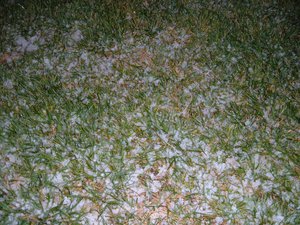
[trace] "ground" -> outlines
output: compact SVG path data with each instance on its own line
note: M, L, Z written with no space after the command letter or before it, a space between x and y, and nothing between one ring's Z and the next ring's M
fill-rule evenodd
M3 224L300 224L300 200L299 87L299 9L294 1L252 1L240 3L235 1L98 1L19 1L8 1L0 7L2 33L0 48L0 157L0 215Z

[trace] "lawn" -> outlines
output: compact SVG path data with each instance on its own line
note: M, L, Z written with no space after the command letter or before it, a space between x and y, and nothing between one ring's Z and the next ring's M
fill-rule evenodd
M118 1L106 0L52 0L8 1L0 0L0 224L137 224L219 224L300 224L300 25L300 9L296 1L264 0L233 1L171 0Z

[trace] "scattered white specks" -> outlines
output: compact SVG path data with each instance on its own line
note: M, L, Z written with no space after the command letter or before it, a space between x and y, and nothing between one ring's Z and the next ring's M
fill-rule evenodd
M275 179L274 178L274 176L269 172L265 174L267 175L266 176L271 180Z
M159 144L155 144L154 147L155 150L157 150L161 148L161 145Z
M235 169L239 167L240 165L236 160L235 158L229 158L227 159L226 160L226 164L233 166L231 167Z
M12 80L10 79L6 80L5 80L3 84L4 88L9 89L13 89L14 84Z
M162 165L159 169L159 173L157 174L157 178L160 179L164 177L166 175L168 167L165 165L163 167Z
M259 224L266 211L272 212L267 219L276 224L283 223L285 214L279 210L272 199L255 199L257 193L280 193L282 201L290 201L300 189L295 177L288 177L291 191L281 191L277 177L288 173L285 167L279 173L274 166L276 156L283 158L284 153L272 152L272 159L266 154L260 154L265 150L259 141L259 134L265 135L265 143L270 143L274 149L279 146L277 138L273 134L275 123L273 119L273 108L262 108L260 116L241 114L240 129L236 129L237 121L232 122L229 114L224 116L232 102L242 105L247 97L230 86L224 85L209 68L203 67L190 56L186 43L189 38L185 31L171 27L153 37L141 38L130 34L122 43L115 42L109 46L102 46L105 54L95 53L88 50L79 51L74 44L84 39L82 31L71 28L74 32L63 34L70 43L62 49L59 45L53 53L47 50L42 59L34 59L34 72L28 67L24 71L37 73L54 72L60 75L68 98L78 104L90 105L89 110L77 110L72 113L61 109L62 122L57 127L57 131L50 124L45 124L46 109L41 110L41 118L31 117L37 120L38 128L28 126L31 135L18 135L20 144L24 140L32 145L32 149L40 149L45 156L42 160L33 158L34 168L41 170L50 170L48 180L63 190L63 185L68 185L68 190L71 194L67 198L62 192L57 201L63 201L63 208L68 206L78 212L86 212L83 223L92 224L101 224L100 220L113 215L117 218L127 218L129 213L141 217L147 214L152 221L167 225L168 216L175 213L177 219L183 220L185 213L196 216L207 215L214 224L232 223L233 219L242 224L253 215L253 224ZM4 78L2 85L15 101L0 126L6 132L13 128L15 122L13 118L25 109L29 111L35 102L25 97L26 89L22 88L22 95L15 97L15 91L7 91L17 86L17 78ZM9 149L4 143L0 148L10 152L1 154L0 160L8 174L5 188L14 190L18 196L20 187L26 186L26 178L12 175L17 167L22 164L22 158L13 156L19 152L19 146ZM28 38L19 36L15 42L19 54L37 50L41 43L46 41L36 35ZM33 204L19 196L20 200L13 202L18 207L36 212L37 216L42 216L45 212L33 210ZM57 157L58 165L50 169L43 162L47 155L49 159ZM113 203L100 216L97 211L103 204L99 199L104 199ZM57 206L56 202L46 200L41 202L44 210ZM68 140L61 144L59 136L68 130ZM246 151L249 136L258 142ZM241 59L237 54L229 60L230 67ZM259 118L267 122L265 130L259 131L261 124ZM80 175L68 173L79 165ZM2 95L0 103L7 104L8 97ZM92 111L99 106L104 109L102 114ZM297 201L287 204L292 210L296 208ZM227 45L228 51L235 51L234 46ZM218 214L220 208L224 209L228 214ZM98 195L102 197L94 202L89 201ZM43 195L51 194L52 190L44 190ZM169 74L177 75L169 79L164 78ZM202 49L194 54L206 54ZM193 113L200 117L196 119L192 117ZM225 54L221 59L228 62ZM253 73L251 66L247 72ZM89 134L93 141L89 143ZM56 57L63 52L63 57ZM27 86L34 86L28 81ZM56 117L53 122L60 122ZM229 144L222 146L223 141ZM172 190L179 190L174 194Z
M79 30L77 30L73 32L71 36L72 40L76 42L78 42L82 40L84 38L81 31Z
M223 219L222 217L217 217L216 216L215 221L217 225L222 224L224 220Z
M159 137L165 142L168 143L168 134L167 134L163 132L162 131L160 135L159 133Z
M38 46L33 43L36 41L36 37L34 36L28 40L27 41L24 37L20 36L16 38L16 45L17 43L18 47L17 51L22 52L32 52L38 50Z
M238 62L238 59L234 57L232 57L231 60L232 63L235 64Z
M191 140L187 138L185 138L181 141L180 146L183 150L186 150L192 148L193 144Z
M196 212L199 213L207 215L211 215L213 212L210 207L210 206L205 203L203 203L200 207L196 209Z
M276 216L272 216L274 217L272 218L274 223L277 224L281 224L279 223L283 222L284 217L281 215L274 215Z
M213 113L217 111L214 107L207 107L203 109L202 110L203 114L209 118L211 117Z
M73 69L73 68L77 66L77 62L75 61L74 61L70 63L67 69L69 71Z
M152 192L158 192L160 189L162 185L160 181L155 180L150 184L150 188Z
M102 223L99 219L99 215L100 217L99 213L98 213L95 211L88 213L85 215L85 217L90 225L101 225Z
M52 179L52 182L56 185L60 185L64 184L64 180L62 174L60 173L58 173L54 175Z
M261 181L259 180L254 181L252 182L252 186L255 190L261 185Z
M27 47L28 43L28 42L24 37L20 36L18 38L17 36L16 43L19 47L19 50L24 52L26 47Z
M54 69L53 68L52 64L49 59L45 57L44 59L44 63L46 68L52 70L50 69Z
M140 123L142 122L138 122L134 124L140 128L140 129L144 130L148 129L147 128L146 124Z
M38 50L39 47L38 46L33 44L29 44L26 48L26 52L32 52Z
M174 136L174 140L178 141L181 140L181 136L179 131L177 130L176 129Z
M80 59L82 59L84 61L85 65L89 65L89 61L90 63L88 56L89 55L85 52L81 54Z
M216 169L218 174L222 174L223 171L227 169L227 164L223 163L214 162L213 165L215 169Z

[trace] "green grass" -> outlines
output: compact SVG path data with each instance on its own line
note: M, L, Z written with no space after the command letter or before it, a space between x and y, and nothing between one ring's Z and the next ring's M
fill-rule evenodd
M295 1L250 1L246 2L222 1L76 1L17 1L13 4L0 4L0 24L2 32L0 39L0 162L0 214L2 224L250 224L300 224L299 198L300 192L299 97L299 8ZM19 35L27 40L39 34L38 51L22 52L16 40ZM71 38L79 30L84 38L77 41ZM9 56L13 62L4 62Z

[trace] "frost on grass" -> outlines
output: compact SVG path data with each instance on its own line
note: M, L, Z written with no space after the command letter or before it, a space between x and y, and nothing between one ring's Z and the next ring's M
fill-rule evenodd
M216 224L237 224L282 223L295 221L295 213L298 209L299 180L284 163L288 162L280 153L282 143L272 132L284 125L272 119L272 108L265 108L257 115L243 115L250 103L244 90L238 90L230 84L224 84L214 72L197 61L207 47L199 50L188 46L192 38L192 33L174 26L161 31L154 37L137 37L130 33L124 42L104 46L103 54L79 50L76 45L57 46L53 49L46 49L42 59L35 62L35 67L26 64L26 75L57 74L59 85L45 90L52 81L32 80L36 85L43 84L38 96L24 91L17 94L11 92L18 81L10 78L4 80L3 85L6 91L1 104L11 97L16 100L11 113L2 112L1 116L6 125L1 127L5 136L13 135L14 126L18 126L18 145L1 152L1 162L5 167L2 172L6 180L1 184L7 196L12 192L16 199L9 197L2 201L10 201L16 213L14 218L8 217L10 224L21 218L59 221L78 221L83 224L115 224L119 223L140 224L146 221L164 224L196 224L200 221ZM18 51L34 50L36 38L17 37ZM84 39L82 32L77 28L64 34L74 44ZM238 64L241 57L230 58L232 64ZM26 171L20 169L22 164L27 165ZM231 107L237 103L241 110ZM35 105L36 99L44 108ZM31 89L35 86L25 82Z

